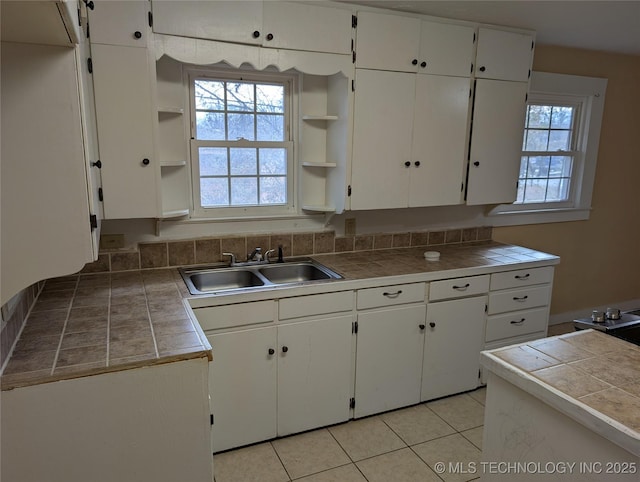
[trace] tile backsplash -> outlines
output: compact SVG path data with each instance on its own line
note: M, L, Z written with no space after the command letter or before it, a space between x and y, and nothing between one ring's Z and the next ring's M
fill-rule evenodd
M386 233L359 235L348 237L336 237L334 231L305 233L280 233L257 235L216 237L149 243L140 243L137 250L105 250L100 253L97 261L88 264L83 268L82 273L92 273L112 271L124 271L142 269L212 263L228 260L222 253L233 253L238 260L243 260L256 247L261 247L263 252L282 246L285 258L291 256L303 256L339 252L347 252L421 246L434 246L448 244L459 244L492 239L492 227L482 227L434 231Z

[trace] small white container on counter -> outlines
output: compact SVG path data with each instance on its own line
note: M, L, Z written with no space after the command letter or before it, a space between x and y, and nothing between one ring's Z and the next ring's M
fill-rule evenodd
M438 261L440 258L440 252L436 251L426 251L425 253L424 251L424 256L425 260L430 261Z

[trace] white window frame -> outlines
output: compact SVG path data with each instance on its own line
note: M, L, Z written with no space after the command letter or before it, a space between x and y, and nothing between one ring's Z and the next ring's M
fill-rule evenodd
M259 72L251 70L228 70L220 68L205 69L201 68L192 68L185 71L188 86L190 111L190 154L192 205L191 219L226 220L240 219L244 220L297 215L297 177L295 157L295 145L297 118L297 96L299 81L297 75ZM258 82L273 82L285 84L285 141L287 152L287 203L279 205L216 207L202 207L200 203L200 176L198 154L198 147L219 147L229 142L199 140L195 138L195 101L194 88L196 79L231 80ZM269 144L258 141L238 140L233 142L233 147L265 147Z
M563 202L506 204L498 205L488 213L494 226L502 226L585 220L589 218L596 169L598 150L607 79L539 72L532 72L529 97L529 101L538 103L548 101L555 102L580 103L580 108L574 162L571 179L569 201Z

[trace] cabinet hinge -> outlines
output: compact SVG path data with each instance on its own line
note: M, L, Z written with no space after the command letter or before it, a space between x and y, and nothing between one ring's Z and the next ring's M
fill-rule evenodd
M534 48L535 43L536 42L532 41L531 48L532 51Z
M214 415L212 414L210 414L210 425L214 425Z
M148 21L149 27L153 27L153 14L150 10L148 13Z
M352 28L357 28L357 16L353 15L352 16Z
M94 10L94 3L93 1L83 0L83 3L85 3L86 7L91 10Z
M358 332L358 323L357 321L352 323L352 334L357 334Z
M352 53L352 63L356 64L356 54L355 49Z
M462 182L461 185L461 192L465 191L464 190L464 182Z
M351 185L349 185L347 191L347 196L350 197L352 193L352 190Z
M531 71L529 68L528 74L528 78L532 77L531 76Z
M478 371L478 380L481 380L482 376L482 372L480 368Z
M92 58L90 56L87 60L87 63L88 71L91 75L93 72Z
M90 25L87 21L86 28L86 38L90 39Z
M355 408L355 398L350 398L349 405L350 408L353 409Z
M474 31L473 38L473 43L475 43L476 39L476 34Z
M351 42L351 50L353 53L354 49L354 40L352 37Z
M355 92L355 79L353 79L351 83L351 87L353 92Z
M97 221L97 217L95 214L91 214L90 217L90 225L92 231L98 227Z
M525 104L528 100L528 93L526 93L525 96Z
M470 72L473 73L473 63L471 63L471 65Z
M488 306L489 305L485 304L485 308L484 309L485 313L488 312Z
M101 203L104 199L103 194L103 190L100 186L100 188L98 188L98 198Z

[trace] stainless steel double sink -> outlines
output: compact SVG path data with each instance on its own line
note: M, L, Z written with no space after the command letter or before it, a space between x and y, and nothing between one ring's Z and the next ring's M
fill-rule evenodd
M216 267L211 266L180 268L179 271L191 294L211 294L233 290L249 290L293 284L302 284L311 282L328 281L342 278L343 277L323 265L313 260L307 258L288 261L281 263L240 263L233 266Z

